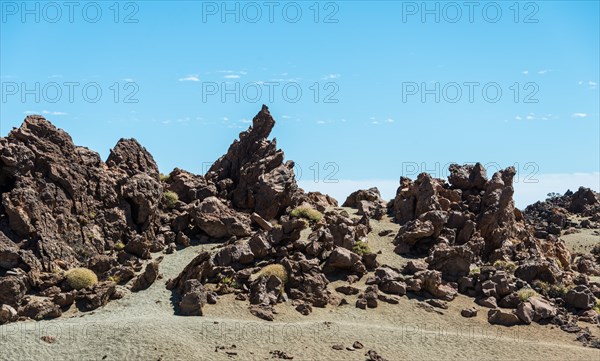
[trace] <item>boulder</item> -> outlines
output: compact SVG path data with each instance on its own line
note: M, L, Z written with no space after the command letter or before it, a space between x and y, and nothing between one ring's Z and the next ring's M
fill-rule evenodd
M514 313L510 311L506 311L499 309L490 309L488 312L488 323L506 326L513 326L519 324L520 320L518 316Z
M105 281L97 284L90 289L79 293L77 297L78 305L82 311L90 311L106 305L114 294L116 290L116 284L111 281Z
M267 221L255 212L251 214L251 220L264 230L266 231L270 231L273 227L271 223Z
M521 302L518 306L515 313L520 320L525 324L529 324L533 321L534 317L534 310L532 306L529 302L525 301L527 302Z
M146 266L144 272L136 277L132 282L131 291L135 292L147 289L153 284L158 277L159 273L159 264L162 258L155 261L149 262Z
M232 209L227 206L217 197L208 197L201 202L194 205L190 212L193 222L204 232L209 236L216 239L227 238L232 236L239 237L245 237L251 234L249 217Z
M361 260L361 257L353 252L345 248L339 247L333 248L333 250L327 261L327 267L334 269L351 271L358 274L366 274L366 269L364 265Z
M470 308L466 308L461 310L461 315L466 318L470 318L478 316L477 315L478 311L476 308L472 307Z
M12 307L9 305L4 304L0 306L0 325L7 323L16 321L18 318L18 314L16 310Z
M528 301L530 303L534 310L533 320L537 322L547 319L551 319L557 316L558 312L557 308L547 301L539 297L534 296L529 298Z
M54 303L49 299L44 297L37 297L33 296L23 306L19 307L18 312L19 316L27 317L35 320L50 319L60 317L62 314L60 307Z
M593 294L587 286L583 285L578 285L567 292L564 299L567 306L573 307L579 309L588 310L594 307L596 300Z
M168 190L177 194L180 201L187 203L191 203L197 200L202 201L209 197L218 195L216 186L200 175L196 175L176 167L170 174L168 180Z
M184 287L183 294L180 302L179 303L179 313L183 316L202 316L202 310L203 306L207 303L207 294L201 282L195 279L190 279L185 282Z
M277 303L282 295L283 289L283 281L274 275L267 277L260 277L250 284L250 297L249 299L251 304L269 305L273 305Z

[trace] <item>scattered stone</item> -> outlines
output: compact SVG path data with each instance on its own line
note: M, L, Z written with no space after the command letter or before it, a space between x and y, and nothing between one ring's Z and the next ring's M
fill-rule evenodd
M520 323L520 319L515 313L499 309L492 309L488 311L488 323L506 326L511 326L516 325Z
M361 349L365 346L359 341L355 341L352 346L355 349Z
M478 313L478 311L476 308L472 307L470 308L466 308L461 310L461 315L466 318L469 318L476 317Z
M257 317L267 321L273 321L274 319L274 315L273 308L269 306L259 305L251 305L249 308L250 313Z
M40 337L41 340L49 344L55 343L57 339L55 338L57 337L49 335L45 335Z

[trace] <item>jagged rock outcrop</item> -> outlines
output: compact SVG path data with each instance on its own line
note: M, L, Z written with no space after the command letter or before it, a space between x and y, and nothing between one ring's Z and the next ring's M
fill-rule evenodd
M298 204L301 195L295 179L293 169L294 165L292 161L284 162L284 156L283 151L277 149L275 139L271 141L267 139L275 123L267 107L263 105L262 109L253 119L253 124L247 131L240 133L240 139L235 141L230 147L226 154L216 161L208 171L206 178L216 185L220 194L231 200L234 207L240 210L254 211L267 220L275 218L283 214L285 210Z
M163 189L158 180L158 168L152 157L137 141L120 139L105 164L97 153L75 145L69 135L40 116L28 116L21 127L12 130L7 137L0 139L0 190L2 201L0 208L0 281L13 291L11 298L0 302L14 306L21 315L28 317L50 317L58 315L50 299L26 303L24 293L37 293L48 287L60 286L64 279L52 276L74 267L86 264L94 257L114 250L120 244L128 245L138 239L145 239L143 251L160 250L161 244L157 240L160 203ZM114 262L110 267L118 266L120 262ZM15 276L19 281L12 281Z
M349 207L358 209L358 215L366 215L372 218L379 220L386 214L387 203L382 199L378 188L374 187L367 190L359 190L350 194L342 206L345 207Z
M210 182L204 177L200 175L196 175L176 167L170 174L167 180L168 186L168 190L176 193L179 200L186 203L190 203L197 200L202 201L207 198L217 195L217 189L215 185Z
M568 269L570 265L570 254L560 239L543 245L534 238L520 211L515 208L513 198L514 189L512 184L515 171L512 167L496 172L489 181L481 164L463 166L455 165L450 166L449 184L440 179L436 179L425 173L420 174L414 182L406 178L401 178L400 185L395 199L388 208L394 217L402 226L395 240L396 252L403 254L410 253L429 256L427 260L431 269L442 271L444 277L455 280L468 274L471 265L480 262L528 260L537 264L546 259L550 262L560 262L557 267Z
M526 207L523 213L528 222L533 225L536 238L545 239L552 235L559 236L565 231L570 230L573 232L583 228L600 228L600 196L589 188L581 187L574 193L568 190L564 195L560 196L556 194L549 194L549 198L544 201L539 201Z

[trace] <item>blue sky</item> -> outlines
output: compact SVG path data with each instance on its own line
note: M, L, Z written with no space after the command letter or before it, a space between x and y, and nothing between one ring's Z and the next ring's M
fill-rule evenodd
M474 9L448 2L411 2L389 1L275 2L271 9L262 2L228 2L223 9L222 2L178 1L106 2L76 2L73 9L64 2L27 2L1 1L0 49L2 93L0 135L5 136L12 127L19 126L28 112L40 113L69 132L77 143L99 151L104 158L120 137L134 137L150 150L165 174L176 166L199 173L223 153L265 102L278 122L273 135L288 158L296 161L304 188L327 189L340 199L350 186L380 184L387 196L392 196L398 177L427 170L443 178L447 163L477 162L504 167L515 164L528 197L516 198L522 203L579 183L596 189L600 188L599 47L600 42L599 1L579 1L502 2L475 2ZM324 180L341 180L340 184L323 184Z

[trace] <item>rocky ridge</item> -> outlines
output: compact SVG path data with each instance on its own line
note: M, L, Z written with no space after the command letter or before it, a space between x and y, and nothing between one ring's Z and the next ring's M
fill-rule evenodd
M443 308L460 293L473 298L480 306L488 308L489 323L506 325L550 322L577 334L587 345L598 346L598 341L576 322L581 321L598 324L597 301L600 296L600 284L589 279L598 271L600 247L594 256L571 255L559 235L570 227L569 213L585 216L590 221L580 226L598 227L598 196L586 189L531 206L523 213L514 207L512 180L516 171L511 167L487 177L482 165L451 165L448 181L422 173L414 181L402 177L395 199L385 202L376 188L356 191L342 205L357 209L358 217L351 215L327 195L305 192L297 186L291 161L284 161L284 155L268 137L276 123L264 105L252 124L204 176L177 169L162 177L151 155L135 140L120 140L104 163L96 152L74 145L70 136L40 116L28 116L22 126L0 140L0 324L27 318L37 319L57 317L74 305L81 311L90 311L130 291L142 292L161 276L158 252L171 253L196 242L219 238L223 243L214 251L201 253L166 285L174 292L175 312L182 315L203 315L203 308L229 293L248 305L249 313L269 321L276 317L275 304L289 301L302 315L309 315L314 307L340 306L346 303L345 295L357 295L356 308L377 308L378 302L397 303L397 296L414 295L428 299L424 307ZM378 221L389 216L401 226L393 241L398 257L411 257L402 268L382 264L368 247L372 220ZM99 282L87 288L73 289L66 278L69 271L76 267L87 267L98 276ZM348 284L332 289L328 284L333 280L346 280ZM465 318L478 314L476 309L464 309ZM351 286L364 278L365 289Z

